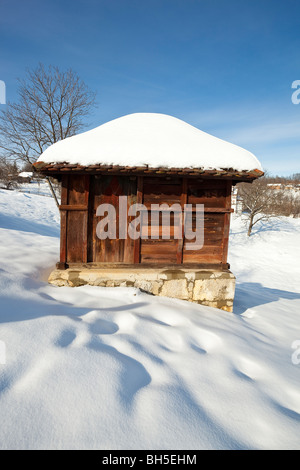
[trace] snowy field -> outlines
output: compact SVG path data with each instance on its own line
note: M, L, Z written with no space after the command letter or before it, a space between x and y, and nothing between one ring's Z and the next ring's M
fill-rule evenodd
M234 314L178 300L151 296L132 288L106 288L87 286L76 288L58 288L46 284L47 276L58 260L59 246L59 215L53 199L38 194L0 190L0 449L190 449L300 449L300 354L291 345L300 347L300 270L299 266L300 220L290 218L274 219L269 226L261 224L249 240L240 219L233 217L229 260L237 281Z

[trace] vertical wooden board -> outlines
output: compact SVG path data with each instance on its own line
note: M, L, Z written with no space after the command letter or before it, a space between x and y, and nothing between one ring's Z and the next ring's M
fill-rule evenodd
M88 225L89 219L88 221L89 209L89 201L90 179L90 175L85 176L84 198L84 204L87 208L87 211L84 211L83 218L83 263L86 263L88 260Z
M91 174L90 178L89 187L88 203L87 226L87 262L94 262L94 244L95 240L94 233L94 203L95 181L95 176Z
M124 257L123 262L129 264L133 264L135 261L134 256L135 240L128 236L127 232L127 237L124 241ZM127 215L130 206L137 203L137 177L131 177L128 181L128 187L127 198L128 196L127 205ZM127 222L127 231L128 229L128 225L135 217L128 217Z
M182 223L181 234L182 238L177 240L177 256L176 258L177 264L182 264L183 260L183 255L184 235L184 220L182 217ZM188 191L188 182L186 178L183 178L182 181L181 202L182 211L184 211L184 207L187 203Z
M134 250L133 257L134 263L136 264L140 263L141 259L141 241L140 237L136 239L135 238L133 245L133 252ZM143 204L143 194L144 190L143 188L144 182L144 178L140 175L137 180L137 190L136 203L139 204ZM142 227L140 227L140 234L142 231Z
M67 240L67 263L81 263L86 262L85 254L86 252L84 242L83 243L85 229L83 224L86 215L86 211L69 211L68 214Z
M88 237L87 233L88 215L88 211L78 210L68 210L66 215L67 219L67 262L72 263L76 262L85 263L87 262L87 241ZM89 185L89 175L69 175L68 180L68 193L67 204L76 208L76 206L84 206L88 207Z
M229 242L230 224L230 213L226 213L224 219L224 226L223 241L223 245L222 262L223 264L227 263L228 253ZM231 208L231 201L232 185L232 181L228 179L226 186L226 208L229 209Z
M88 191L88 187L89 175L69 175L69 186L68 205L79 205L87 203Z
M67 212L65 211L61 211L60 214L61 218L60 231L60 263L65 264L67 261ZM61 204L63 205L67 205L68 201L68 192L69 176L67 175L63 175L61 186Z

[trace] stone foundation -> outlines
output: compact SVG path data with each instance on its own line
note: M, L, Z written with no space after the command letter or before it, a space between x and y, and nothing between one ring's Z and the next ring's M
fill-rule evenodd
M69 286L73 287L87 285L110 287L135 287L154 295L163 296L185 300L213 307L227 311L232 312L235 289L235 276L229 271L203 270L187 269L174 267L174 269L132 268L89 268L82 267L78 268L69 268L65 270L54 270L50 275L48 282L57 286Z

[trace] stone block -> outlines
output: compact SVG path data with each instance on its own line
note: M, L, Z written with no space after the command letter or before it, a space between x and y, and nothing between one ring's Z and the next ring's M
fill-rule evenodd
M186 300L190 299L189 298L189 294L187 286L187 280L185 279L171 279L173 280L168 280L164 281L162 288L160 292L160 295L168 297L181 299Z

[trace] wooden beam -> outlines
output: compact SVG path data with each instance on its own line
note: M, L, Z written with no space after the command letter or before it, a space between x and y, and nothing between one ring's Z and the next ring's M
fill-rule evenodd
M232 184L232 180L231 182L230 180L226 182L226 195L225 206L228 211L224 215L224 222L223 243L223 247L222 262L223 264L227 263L228 251L229 242L230 222L230 213L229 209L231 209L231 198Z
M228 270L230 267L228 263L185 263L178 266L177 263L159 264L155 263L139 264L134 265L130 263L115 262L113 263L96 263L93 262L89 263L70 263L67 265L71 268L82 269L99 269L103 270L108 269L126 269L130 270L135 269L148 270L152 269L157 270L171 270L178 271L187 269L192 271L207 270Z
M83 249L82 256L83 261L85 264L88 260L88 212L89 206L88 208L89 200L90 179L90 175L86 175L85 178L84 199L84 201L86 209L84 209L83 224L83 244L82 251Z
M67 258L67 211L61 211L60 213L61 217L60 238L60 269L63 269L62 266L66 266ZM68 194L69 176L65 174L62 179L61 190L61 201L62 205L67 205L68 201Z

